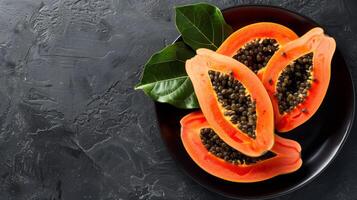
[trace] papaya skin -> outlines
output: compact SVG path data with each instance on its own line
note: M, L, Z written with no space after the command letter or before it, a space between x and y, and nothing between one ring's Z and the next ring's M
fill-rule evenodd
M236 55L239 49L241 49L246 44L256 39L262 39L267 38L274 39L278 42L279 46L282 46L289 42L298 38L297 34L287 27L282 25L270 22L259 22L257 23L251 24L243 27L232 34L223 42L216 52L227 56L232 57ZM264 67L258 71L257 76L261 79L264 73Z
M203 128L210 128L210 126L201 112L194 112L187 115L181 119L181 139L186 150L189 155L197 165L210 174L225 180L235 182L246 182L244 183L263 181L279 175L293 172L299 169L302 165L302 161L300 157L301 147L297 142L279 137L280 136L275 136L275 143L271 151L276 154L274 157L248 165L235 165L215 156L207 150L200 140L200 130Z
M303 124L315 114L322 102L326 94L331 76L330 71L332 58L336 47L336 44L334 39L325 35L321 28L314 28L298 39L288 43L277 51L268 63L263 76L262 81L269 94L274 108L275 124L276 130L280 132L287 132ZM311 81L311 87L308 91L308 95L305 100L305 101L297 105L294 109L287 113L279 113L278 99L273 95L276 95L278 79L283 70L293 61L302 56L312 52L313 54L313 67L312 69L313 81Z
M230 57L222 55L207 49L198 49L196 56L186 61L186 70L193 84L195 92L199 102L201 109L212 128L223 141L232 147L245 154L252 157L256 157L261 155L272 148L274 141L274 123L273 108L267 92L257 76L251 70L241 63ZM218 101L217 96L212 86L208 73L209 70L212 70L227 74L230 73L244 86L256 104L256 112L257 116L256 125L256 137L255 140L237 128L237 126L224 116L223 109Z

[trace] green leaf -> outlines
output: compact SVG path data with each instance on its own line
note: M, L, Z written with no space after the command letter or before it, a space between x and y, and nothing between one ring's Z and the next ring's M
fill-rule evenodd
M195 55L195 52L182 42L178 42L167 47L161 51L153 55L146 64L141 81L134 89L142 89L148 96L157 101L171 104L179 108L183 108L190 109L199 107L198 101L194 92L192 84L185 70L185 61Z
M185 70L185 61L195 55L194 49L205 48L216 50L227 37L232 33L232 28L225 23L222 13L217 7L203 3L177 7L176 10L176 25L182 36L184 42L178 42L165 48L161 51L153 55L146 64L141 81L134 89L141 89L154 100L161 102L168 103L180 108L200 108L190 80Z
M196 4L188 5L176 7L176 24L177 28L181 34L183 39L185 43L195 50L199 48L207 48L212 50L216 50L221 44L232 32L232 28L228 25L227 25L219 8L209 4L203 3Z

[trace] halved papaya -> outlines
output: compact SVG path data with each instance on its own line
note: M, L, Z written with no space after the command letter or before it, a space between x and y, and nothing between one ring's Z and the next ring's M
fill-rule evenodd
M234 182L256 182L265 180L273 177L279 175L293 172L300 168L302 161L300 157L301 147L297 142L279 137L280 136L275 136L275 143L272 149L260 157L249 157L237 151L222 141L211 128L204 116L201 112L194 112L187 115L181 119L181 139L185 148L189 155L197 165L210 174L211 174L222 179Z
M275 52L285 44L289 42L298 38L298 36L293 31L286 27L282 25L270 22L261 22L248 25L236 31L227 38L220 46L217 51L218 53L232 57L241 62L247 66L257 74L259 78L261 78L265 67L269 60Z
M262 81L270 96L274 108L275 124L276 129L280 132L287 132L304 123L317 111L323 100L328 88L330 77L330 68L331 62L336 46L334 39L325 35L321 28L314 28L300 38L287 44L278 50L274 56L270 60L265 70Z
M259 156L272 148L274 141L274 120L272 104L266 91L263 85L257 76L251 70L241 63L230 57L222 55L207 49L198 49L195 57L186 61L186 70L193 84L195 92L202 110L207 120L213 129L224 142L243 153L250 156Z

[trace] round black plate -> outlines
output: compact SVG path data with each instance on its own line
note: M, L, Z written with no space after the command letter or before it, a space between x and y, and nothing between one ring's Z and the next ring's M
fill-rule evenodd
M306 123L290 132L280 135L298 141L302 147L302 153L303 165L297 172L290 174L279 176L269 180L257 183L235 183L222 180L211 175L200 169L191 159L186 152L180 140L180 128L179 121L182 116L192 111L184 110L180 110L165 104L156 104L158 122L159 122L162 137L172 155L176 160L191 177L200 184L210 190L218 193L222 195L239 199L258 199L275 197L293 191L309 182L323 171L338 153L347 137L353 122L354 116L354 92L353 83L348 69L340 52L337 50L334 55L332 65L332 75L328 91L323 103L316 114ZM310 29L319 25L310 19L299 14L280 8L268 6L239 6L224 10L223 13L227 23L231 25L235 30L241 27L252 23L266 21L274 22L282 24L294 30L298 35L302 35Z

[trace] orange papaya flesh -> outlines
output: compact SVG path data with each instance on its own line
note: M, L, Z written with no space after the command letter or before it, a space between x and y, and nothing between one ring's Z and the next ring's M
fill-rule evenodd
M260 80L251 70L241 63L230 57L222 55L207 49L198 49L195 57L186 61L186 70L193 84L195 92L202 110L211 127L225 143L243 153L252 157L256 157L262 155L272 147L274 143L274 120L272 104L266 91Z
M270 22L261 22L248 25L236 31L227 38L220 46L217 51L218 53L232 57L241 62L247 66L252 70L261 78L264 72L264 68L273 54L282 46L289 42L298 38L297 34L288 28L282 25Z
M235 182L256 182L265 180L279 175L293 172L299 169L302 165L302 161L300 156L301 148L299 144L292 140L285 139L275 135L275 143L271 150L259 157L250 157L244 155L230 147L215 135L206 119L201 112L194 112L187 115L181 119L181 139L186 150L189 155L196 164L208 173L225 180Z
M275 124L275 128L280 132L287 132L299 126L311 118L318 109L323 100L328 88L330 77L330 70L331 62L336 46L334 39L325 35L321 28L314 28L298 39L288 43L278 50L269 61L265 70L262 81L270 96L274 108Z

